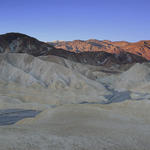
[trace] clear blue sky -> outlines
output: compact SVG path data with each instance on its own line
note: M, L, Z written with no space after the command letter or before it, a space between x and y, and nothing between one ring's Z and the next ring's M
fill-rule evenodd
M102 40L106 39L115 41L122 40L132 41L145 40L150 40L150 0L0 0L0 34L8 32L19 32L24 33L37 38L43 41L64 40L72 40L79 39L84 40L92 38Z

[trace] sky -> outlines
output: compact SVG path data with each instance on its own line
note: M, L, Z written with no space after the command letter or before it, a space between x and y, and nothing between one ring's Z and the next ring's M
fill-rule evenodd
M17 32L26 34L34 37L40 40L45 41L64 40L68 41L81 39L79 40L96 39L102 40L123 41L128 41L133 42L141 40L150 40L150 0L0 0L0 35L9 32Z

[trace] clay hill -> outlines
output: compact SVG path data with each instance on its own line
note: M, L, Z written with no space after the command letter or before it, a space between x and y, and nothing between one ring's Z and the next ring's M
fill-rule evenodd
M133 44L125 42L114 42L112 45L112 42L108 41L99 41L95 40L81 41L65 42L61 42L51 43L51 44L39 41L36 39L27 35L18 33L8 33L6 34L0 35L0 52L3 53L26 53L37 57L38 56L42 56L53 55L65 58L74 61L86 64L95 65L99 65L124 64L140 62L144 62L148 60L141 56L144 56L141 52L140 48L138 53L132 53L132 49L134 52L134 49L139 49ZM148 45L148 41L144 44L142 41L140 45L140 42L138 46L144 49L145 47L145 57L147 53L149 47L147 46L144 45ZM128 50L122 50L126 48ZM148 54L147 57L149 57Z
M79 40L71 41L61 41L51 42L49 43L57 48L61 48L72 52L95 52L104 51L109 53L118 54L123 52L127 53L126 52L141 56L148 60L150 60L150 41L141 41L133 43L128 42L124 41L118 41L114 42L106 40L102 41L97 40L93 39L89 39L91 40L83 41Z

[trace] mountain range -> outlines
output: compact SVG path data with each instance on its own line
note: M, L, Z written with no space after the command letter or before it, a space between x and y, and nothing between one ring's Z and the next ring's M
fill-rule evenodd
M42 42L34 38L24 34L18 33L9 33L1 35L0 36L0 52L3 53L26 53L35 56L40 56L53 55L61 57L74 61L86 64L95 65L105 65L120 64L124 64L140 62L145 62L149 60L146 60L150 57L149 50L150 50L149 45L150 41L142 41L138 43L119 42L101 41L95 40L81 41L65 42L57 41L59 42L48 43Z
M76 53L83 52L97 52L102 51L115 54L118 54L123 52L126 53L126 52L131 53L136 55L141 56L148 60L150 60L150 40L141 41L133 43L124 41L117 41L113 42L108 40L104 40L102 41L94 39L90 39L86 41L79 40L69 41L63 41L49 42L49 43L57 48L61 48L72 52L78 52Z

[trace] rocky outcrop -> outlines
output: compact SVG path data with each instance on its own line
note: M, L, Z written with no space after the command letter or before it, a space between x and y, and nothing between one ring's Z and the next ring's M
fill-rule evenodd
M47 55L50 50L55 49L54 47L47 44L43 42L39 41L36 39L32 37L28 36L24 34L16 33L8 33L6 34L0 35L0 52L4 52L19 53L26 53L36 56Z

